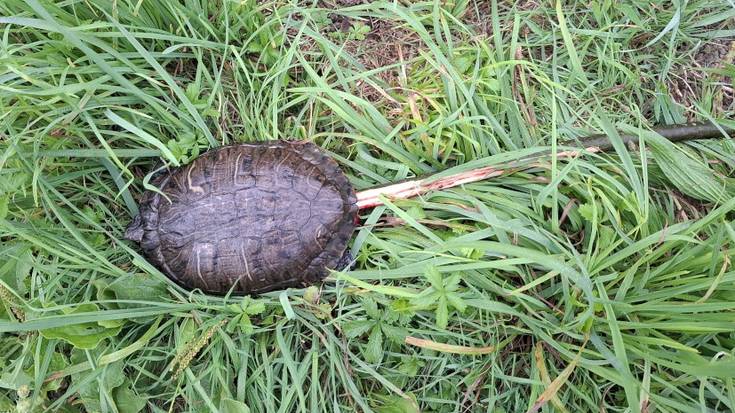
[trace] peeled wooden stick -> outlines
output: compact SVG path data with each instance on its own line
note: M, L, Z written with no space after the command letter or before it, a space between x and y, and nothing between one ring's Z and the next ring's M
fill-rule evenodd
M429 178L406 181L382 187L368 189L357 193L357 204L359 209L374 207L384 203L378 197L383 194L386 198L398 199L402 199L414 197L435 190L439 190L502 175L506 171L489 167L483 167L476 169L463 172L443 178L433 180L429 182Z
M440 190L499 176L511 170L510 168L501 169L493 167L482 167L441 178L434 178L430 177L414 179L380 187L368 189L357 193L357 204L359 209L375 207L384 204L380 199L381 195L389 199L404 199L409 198L433 191ZM691 140L720 138L724 136L719 128L711 123L705 122L657 127L652 130L672 142L679 142ZM581 140L583 149L556 153L558 157L574 157L584 152L602 152L614 148L606 135L599 134ZM621 140L626 144L638 142L638 137L633 135L620 135ZM728 135L735 135L735 129L723 128Z

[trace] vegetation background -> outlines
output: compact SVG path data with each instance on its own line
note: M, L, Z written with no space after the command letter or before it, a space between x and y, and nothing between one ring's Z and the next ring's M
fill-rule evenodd
M449 0L445 1L275 0L1 0L0 11L0 411L126 412L221 411L227 412L356 411L397 412L723 412L735 409L735 347L734 195L735 142L726 139L673 145L646 131L651 125L710 119L733 127L735 4L725 0L627 1ZM313 140L334 155L358 190L416 175L487 165L503 168L509 161L550 148L559 150L582 135L607 132L617 148L613 153L543 158L508 171L501 177L365 211L351 250L357 259L355 271L334 274L318 288L273 293L256 299L210 297L181 290L150 266L122 236L157 161L181 165L211 147L234 142L282 138ZM615 129L644 136L641 147L624 148Z

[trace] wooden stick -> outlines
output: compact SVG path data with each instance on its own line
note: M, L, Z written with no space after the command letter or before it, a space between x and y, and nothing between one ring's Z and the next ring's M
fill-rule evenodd
M386 186L366 190L357 193L357 204L359 209L374 207L384 203L378 198L380 195L394 199L405 199L420 195L431 191L443 189L502 175L505 171L501 169L496 169L492 167L484 167L460 173L428 182L428 178L406 181Z
M655 132L673 143L693 140L723 138L725 137L720 129L714 124L710 122L697 122L685 124L659 126L652 129ZM598 147L602 151L607 151L613 148L612 144L606 134L593 135L581 140L582 145L586 147ZM634 135L619 135L624 144L634 143L638 143L638 136ZM721 126L727 135L733 136L735 130Z
M385 186L368 189L357 193L357 204L359 209L369 208L382 205L381 195L389 199L406 199L433 191L440 190L499 176L512 170L511 168L480 167L476 169L462 172L435 180L430 177L413 179ZM718 127L709 122L657 127L652 130L672 142L679 142L691 140L720 138L724 136ZM581 140L583 149L557 153L557 157L575 157L584 152L592 153L607 151L614 148L606 135L599 134ZM633 135L620 135L622 141L626 144L638 142L638 137ZM735 130L722 127L729 136L735 134Z

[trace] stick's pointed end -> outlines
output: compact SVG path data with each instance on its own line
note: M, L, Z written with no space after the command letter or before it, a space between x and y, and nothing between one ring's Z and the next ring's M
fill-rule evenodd
M141 242L144 234L144 231L141 220L141 216L137 215L129 225L126 229L124 236L125 239L137 242Z

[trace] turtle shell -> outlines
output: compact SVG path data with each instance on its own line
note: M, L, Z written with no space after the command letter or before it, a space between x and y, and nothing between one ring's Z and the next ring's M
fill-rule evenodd
M198 289L211 294L223 294L230 291L241 294L261 293L291 287L303 287L323 279L339 262L354 231L358 211L354 190L334 160L314 144L306 142L271 141L225 146L206 152L185 166L170 170L157 177L154 183L165 196L151 190L143 194L140 204L140 211L126 231L125 238L138 241L146 258L171 279L187 289Z

